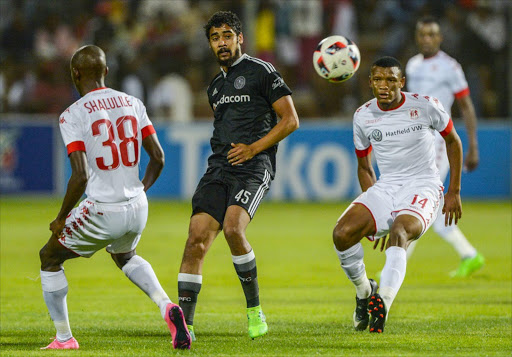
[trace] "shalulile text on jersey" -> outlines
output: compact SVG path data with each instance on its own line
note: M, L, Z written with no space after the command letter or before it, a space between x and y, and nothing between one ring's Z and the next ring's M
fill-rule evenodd
M115 96L113 97L101 98L94 100L89 101L84 103L84 107L88 110L88 114L98 110L107 110L124 107L131 107L132 104L127 96Z
M213 109L215 110L219 104L230 103L251 102L251 97L248 95L235 95L229 96L223 95L218 101L213 104Z

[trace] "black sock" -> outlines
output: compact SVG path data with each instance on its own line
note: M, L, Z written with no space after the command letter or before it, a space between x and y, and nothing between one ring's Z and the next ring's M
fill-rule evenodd
M179 305L183 311L184 315L187 325L193 325L194 315L197 301L197 297L201 289L202 284L200 283L178 280L178 285Z
M242 286L246 299L248 308L260 305L259 298L259 290L257 278L257 273L256 262L253 258L252 260L246 263L239 264L235 263L234 264L235 269Z

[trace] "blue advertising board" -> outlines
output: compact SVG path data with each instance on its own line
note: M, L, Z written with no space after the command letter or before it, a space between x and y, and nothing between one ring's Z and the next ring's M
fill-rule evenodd
M272 183L268 198L278 200L330 200L353 199L360 191L357 175L357 162L353 146L351 125L332 122L302 123L300 128L279 144L276 179ZM202 123L189 125L177 124L157 127L157 132L166 155L166 165L161 177L150 191L148 195L186 199L191 197L198 181L206 169L206 160L210 153L209 140L213 129L211 124ZM475 171L462 174L462 196L469 198L494 198L498 199L511 197L511 144L512 130L510 125L481 125L478 132L480 152L480 165ZM457 125L463 144L467 142L463 125ZM142 162L142 168L148 163L146 157Z
M277 173L269 191L268 200L310 200L323 201L350 200L357 196L360 191L357 175L357 162L353 146L351 125L344 123L315 121L302 123L300 128L280 143L277 158ZM0 125L0 190L2 194L36 193L63 194L67 180L70 175L70 167L57 125L18 121L5 121ZM209 141L213 128L211 123L176 124L156 125L157 132L166 156L166 163L160 178L148 192L149 196L177 199L190 199L198 182L205 171L210 150ZM511 198L511 151L512 126L507 121L496 124L479 124L478 136L480 153L480 165L475 171L462 174L462 197L476 199L502 199ZM141 156L140 175L143 176L148 159L144 152ZM463 125L457 125L463 144L467 142Z
M55 154L55 136L57 132L54 126L47 124L24 122L2 122L0 124L0 190L1 194L22 193L54 193L56 189L56 175L61 174L58 169Z

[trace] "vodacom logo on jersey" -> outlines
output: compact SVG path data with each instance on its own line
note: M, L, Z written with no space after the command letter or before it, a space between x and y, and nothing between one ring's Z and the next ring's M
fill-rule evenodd
M231 103L250 102L252 98L248 95L234 95L230 96L222 95L222 96L218 101L213 104L213 109L216 110L217 106L221 104L227 103Z

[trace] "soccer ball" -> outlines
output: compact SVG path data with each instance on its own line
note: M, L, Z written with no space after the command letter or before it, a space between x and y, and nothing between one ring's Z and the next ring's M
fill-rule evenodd
M356 44L343 36L336 35L330 36L322 40L318 45L313 55L313 65L317 73L323 78L335 83L343 82L352 77L359 67L361 58L359 50Z

